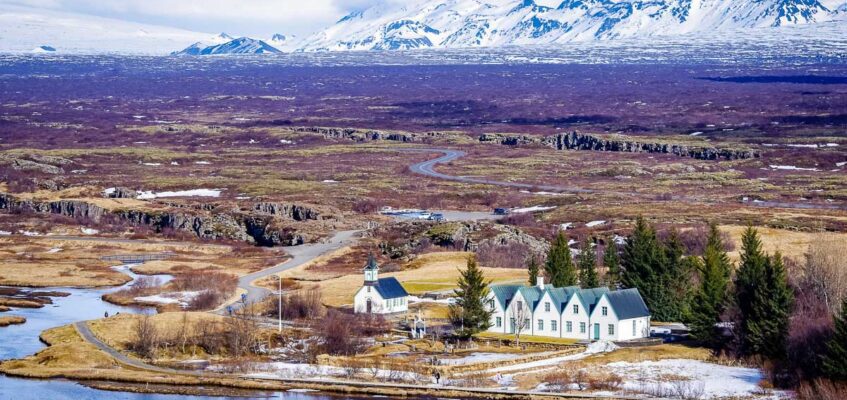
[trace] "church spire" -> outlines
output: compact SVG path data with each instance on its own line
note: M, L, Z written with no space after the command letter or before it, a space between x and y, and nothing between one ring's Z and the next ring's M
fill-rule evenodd
M373 254L374 253L369 253L368 261L364 267L364 278L365 284L375 284L378 279L378 273L379 267Z

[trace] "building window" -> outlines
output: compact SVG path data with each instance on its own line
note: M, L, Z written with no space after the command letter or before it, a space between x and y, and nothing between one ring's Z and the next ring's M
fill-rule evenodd
M602 312L602 316L607 316L608 314L608 308L604 306L604 308L603 306L601 310Z
M614 324L609 324L608 327L608 334L610 335L614 335Z
M570 332L569 333L573 331L573 323L570 321L566 321L566 332Z
M369 286L367 286L367 293L370 293L371 291L371 287Z
M556 332L557 330L557 321L555 320L551 320L551 331Z
M636 335L636 322L637 321L633 320L632 325L632 334L634 338Z
M524 328L531 328L531 323L529 318L526 318L524 321L524 325L523 323Z
M493 299L492 298L489 302L490 307L492 310L495 309L495 300Z
M586 323L584 322L580 322L580 333L586 333Z
M573 305L573 312L574 314L578 314L579 312L579 306L577 305Z
M517 301L517 307L518 309L522 309L523 307L523 302L521 301Z
M545 302L545 312L550 312L550 302Z
M496 327L498 327L498 328L502 326L502 318L500 317L496 317Z
M544 330L544 326L543 321L544 320L540 319L536 322L538 322L538 329L539 331L543 331Z

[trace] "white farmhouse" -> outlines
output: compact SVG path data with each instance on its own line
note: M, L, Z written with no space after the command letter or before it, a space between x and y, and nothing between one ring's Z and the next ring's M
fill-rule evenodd
M384 278L378 278L378 272L379 268L373 255L370 255L367 263L364 268L364 285L357 292L354 298L354 313L381 314L388 314L408 311L408 294L396 278L392 277Z
M540 336L581 340L600 340L621 341L649 337L651 315L637 289L611 291L606 287L583 289L575 286L560 288L544 284L543 278L539 278L537 286L509 285L491 285L487 301L492 313L490 332L512 334L519 328L523 335Z

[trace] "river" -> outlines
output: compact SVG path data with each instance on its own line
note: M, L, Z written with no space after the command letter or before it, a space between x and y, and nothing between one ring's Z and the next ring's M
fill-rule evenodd
M45 330L83 320L102 318L107 311L111 315L118 313L156 313L154 308L127 307L114 305L101 300L102 294L118 290L123 287L115 288L84 289L70 288L41 288L37 290L52 290L70 293L70 296L53 298L53 303L38 309L15 309L7 314L24 316L28 321L24 324L0 328L0 360L22 358L37 352L46 346L39 340L40 333ZM0 400L79 400L102 399L137 400L171 400L226 399L223 397L148 394L103 391L86 387L75 382L64 380L35 380L14 378L0 374ZM354 399L349 397L310 393L286 392L258 394L254 398L269 398L291 400L331 400ZM136 279L138 277L126 266L116 268ZM157 275L163 284L173 277L166 275Z

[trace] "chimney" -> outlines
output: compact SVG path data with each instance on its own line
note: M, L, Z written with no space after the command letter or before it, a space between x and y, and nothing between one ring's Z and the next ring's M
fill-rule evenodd
M537 279L537 286L539 289L544 290L545 287L544 280L543 276L538 276Z

